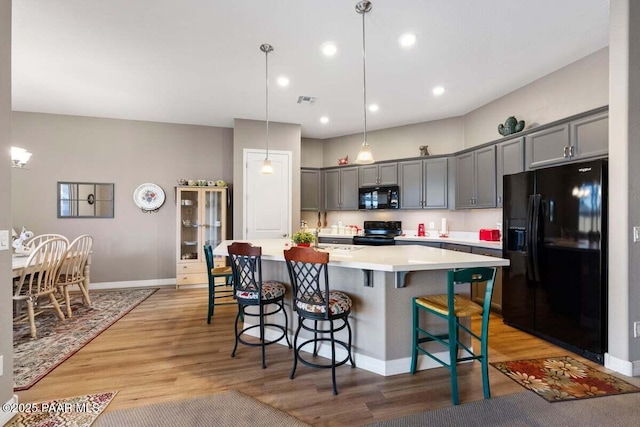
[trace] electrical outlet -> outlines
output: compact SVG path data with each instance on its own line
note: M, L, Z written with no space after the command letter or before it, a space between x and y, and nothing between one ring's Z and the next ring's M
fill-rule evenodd
M429 222L429 229L433 230L434 228L435 230L435 223L433 222Z
M7 230L0 230L0 250L8 250L9 248L9 231Z
M640 242L640 227L636 226L634 227L633 228L633 242Z
M634 327L634 338L636 338L640 337L640 321L635 321L633 325Z
M3 374L3 355L0 355L0 376L4 375Z

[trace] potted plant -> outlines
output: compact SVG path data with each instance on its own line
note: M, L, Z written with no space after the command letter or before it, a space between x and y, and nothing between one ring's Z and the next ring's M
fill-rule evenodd
M314 240L314 235L310 232L302 230L300 230L292 235L292 239L294 243L298 246L304 246L309 247L310 245Z

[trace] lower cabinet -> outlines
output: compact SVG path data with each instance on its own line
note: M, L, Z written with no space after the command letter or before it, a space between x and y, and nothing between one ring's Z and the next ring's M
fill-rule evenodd
M353 238L349 237L342 238L328 237L319 237L318 242L322 244L345 244L349 245L353 244Z
M437 248L441 248L441 243L437 242L428 242L412 241L396 240L395 244L398 245L417 245L431 247Z
M501 314L502 310L502 268L497 268L496 277L494 283L494 287L491 304L492 311ZM472 286L472 300L480 304L484 304L484 293L486 289L486 283L477 283ZM488 256L502 258L502 251L498 250L478 247L471 247L471 253Z

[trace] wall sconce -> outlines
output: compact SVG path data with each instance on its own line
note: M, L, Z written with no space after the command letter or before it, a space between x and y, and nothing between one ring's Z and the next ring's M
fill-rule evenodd
M25 149L11 146L11 155L12 167L19 168L24 168L26 164L29 160L32 154Z

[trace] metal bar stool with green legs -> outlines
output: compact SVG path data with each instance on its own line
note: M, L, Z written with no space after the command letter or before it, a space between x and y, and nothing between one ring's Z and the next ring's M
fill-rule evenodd
M204 245L204 251L207 267L208 285L209 289L208 300L208 312L207 323L211 324L211 319L214 313L214 307L217 305L226 305L237 304L234 298L233 281L233 274L231 266L227 266L215 267L214 265L212 249L211 245ZM224 283L215 283L218 278L224 278Z
M488 329L491 300L496 272L496 268L484 268L480 267L449 271L447 277L447 294L414 297L412 301L413 325L413 344L411 366L411 373L415 374L418 353L422 353L449 369L452 393L452 400L454 405L458 404L457 362L476 360L481 362L484 398L490 398L490 388L488 374ZM481 306L464 297L455 294L455 287L461 284L468 284L487 281L483 305ZM419 314L422 310L447 320L447 332L438 334L427 331L421 327ZM448 348L449 360L443 360L420 345L428 342L437 342ZM473 332L466 326L460 322L460 318L472 317L470 316L482 315L482 322L480 336ZM460 342L460 330L464 331L474 339L480 341L480 352L474 352L472 348ZM464 351L459 355L460 347ZM453 306L453 313L448 309Z
M310 248L295 247L284 251L285 258L293 290L293 306L298 315L298 325L294 337L294 359L290 379L294 378L298 360L308 367L331 369L332 374L333 394L338 395L335 372L337 367L349 362L355 367L351 346L352 336L351 329L348 318L352 307L352 302L348 295L341 291L330 290L327 266L330 255L326 252L319 252ZM330 344L331 350L331 361L326 363L318 363L307 360L301 356L301 348L313 344L313 357L318 355L318 345L324 342ZM313 336L298 344L298 340L301 329L311 332ZM342 360L336 361L336 344L346 350L346 355ZM337 339L335 333L347 328L347 342Z
M228 248L233 274L233 279L235 294L238 305L238 313L234 322L235 344L231 356L235 357L238 343L251 347L261 347L262 353L262 369L266 368L265 347L285 339L290 350L292 346L287 333L288 317L284 305L284 300L286 288L283 283L272 280L263 280L261 257L263 249L244 242L233 242ZM242 321L247 317L258 317L259 323L238 329L238 320ZM284 316L284 324L266 323L267 316L273 316L281 312ZM242 336L257 328L259 332L259 342L246 341ZM277 337L268 340L265 335L267 328L276 329ZM253 309L247 312L247 307L257 307L257 312Z

